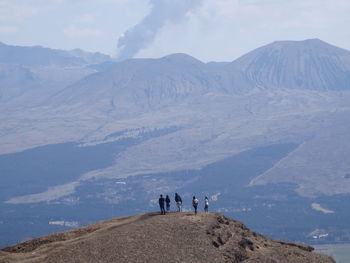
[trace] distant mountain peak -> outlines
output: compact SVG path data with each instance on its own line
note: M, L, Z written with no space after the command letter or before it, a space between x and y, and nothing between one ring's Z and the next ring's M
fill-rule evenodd
M175 53L162 57L162 59L177 60L189 60L201 62L201 61L187 54L183 53Z
M274 47L294 49L306 48L316 50L320 48L324 48L328 49L331 48L342 49L317 38L313 38L315 39L295 40L283 40L275 41L260 48L262 48L266 47L272 48Z
M319 42L324 43L328 44L326 42L318 38L314 38L310 39L306 39L300 42L308 42L317 43L315 42L321 43Z
M272 42L275 43L292 43L296 44L313 43L320 43L318 42L326 43L326 42L321 40L318 38L311 38L313 39L297 40L279 40Z
M235 70L241 71L244 76L244 80L248 82L251 86L269 88L307 89L318 90L339 90L350 89L350 51L334 46L319 39L308 39L301 41L277 41L256 49L232 62L228 67Z

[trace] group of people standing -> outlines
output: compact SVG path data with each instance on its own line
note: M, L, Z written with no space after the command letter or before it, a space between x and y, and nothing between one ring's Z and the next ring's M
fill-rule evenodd
M161 193L159 200L159 204L162 216L163 215L165 215L165 213L170 211L170 203L171 201L168 195L164 198L162 194ZM182 199L178 193L175 193L175 200L177 208L177 212L182 212ZM192 201L192 205L194 209L195 214L197 214L198 204L199 203L198 199L194 196L193 195ZM205 196L204 203L204 211L207 212L208 212L209 202L209 200L207 196ZM165 210L166 207L166 211Z

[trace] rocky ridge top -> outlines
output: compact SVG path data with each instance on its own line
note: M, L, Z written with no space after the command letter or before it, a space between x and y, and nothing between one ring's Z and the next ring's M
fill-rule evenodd
M217 213L200 213L196 216L192 213L185 212L183 213L172 213L162 216L157 213L150 213L114 219L98 223L73 230L35 239L13 246L5 248L0 251L0 262L4 263L17 262L27 263L42 262L56 263L61 262L192 262L285 262L311 263L336 262L330 257L313 253L310 246L273 240L251 231L243 224Z

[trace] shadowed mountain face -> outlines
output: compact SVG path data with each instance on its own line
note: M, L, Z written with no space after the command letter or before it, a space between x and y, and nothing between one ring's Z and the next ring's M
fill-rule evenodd
M255 50L243 56L231 63L228 67L233 71L237 70L243 72L244 80L254 86L264 88L288 88L292 89L327 90L350 90L350 51L339 48L328 44L318 39L312 39L303 41L278 41Z
M17 98L26 92L36 90L34 89L40 88L41 84L38 78L30 71L22 66L14 65L0 64L0 103L4 103L14 98Z
M6 248L0 251L0 260L5 263L16 262L28 263L41 262L57 263L62 262L159 262L233 262L266 262L331 263L336 261L327 256L312 253L313 248L309 246L283 242L270 239L251 231L242 224L215 213L199 213L196 217L191 213L171 213L164 216L154 213L133 216L102 222L67 232L54 234L49 236L27 241L21 244Z

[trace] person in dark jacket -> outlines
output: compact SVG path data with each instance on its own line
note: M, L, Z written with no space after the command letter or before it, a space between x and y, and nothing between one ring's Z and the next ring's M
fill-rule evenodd
M167 194L165 199L166 205L166 211L169 212L170 210L170 202L171 202L169 197Z
M161 193L159 200L159 204L162 216L163 215L165 215L165 211L164 206L165 200L162 194Z
M197 213L197 209L199 200L198 202L198 199L194 196L193 195L192 204L193 205L195 212L195 216Z
M178 193L175 193L175 200L178 210L178 212L182 212L182 200L179 194L178 196Z

